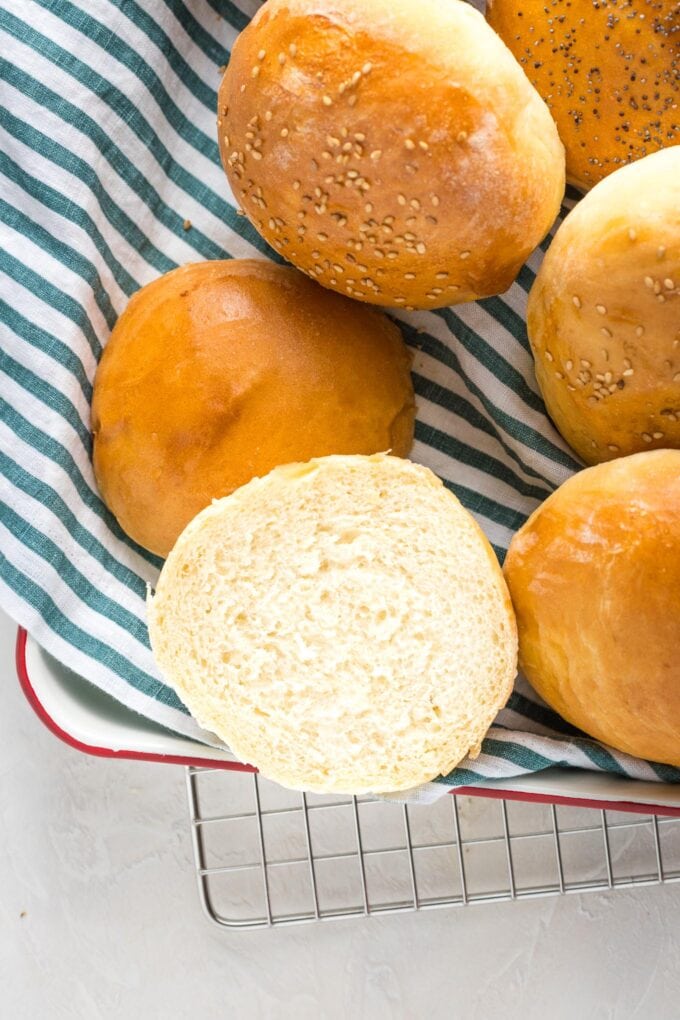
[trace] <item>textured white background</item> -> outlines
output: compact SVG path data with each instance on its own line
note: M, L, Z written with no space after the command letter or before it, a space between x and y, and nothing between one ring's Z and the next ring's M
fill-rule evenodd
M265 1018L380 1020L452 1020L624 1018L675 1020L680 1014L680 886L548 899L265 932L221 933L202 917L195 888L182 771L179 767L99 760L83 756L58 742L35 718L21 695L13 669L14 626L0 613L0 1017L9 1020L95 1020Z

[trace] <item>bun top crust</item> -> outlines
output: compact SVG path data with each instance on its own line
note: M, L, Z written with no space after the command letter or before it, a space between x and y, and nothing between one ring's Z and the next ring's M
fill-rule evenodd
M331 453L372 453L389 449L406 457L412 444L415 410L409 354L398 329L384 314L324 290L295 270L258 259L191 263L163 276L136 292L116 324L97 371L92 408L94 470L102 496L126 532L141 545L164 557L188 521L212 501L283 462Z
M656 447L680 447L680 145L641 159L599 183L568 215L555 235L530 294L527 312L528 332L536 362L536 375L548 410L566 441L589 464Z
M630 456L580 472L561 486L533 515L513 539L503 568L517 616L520 644L520 664L538 693L563 717L593 737L620 750L642 758L680 766L680 462L680 451L659 450Z
M511 55L480 14L461 0L371 0L269 0L238 38L219 93L218 136L223 161L235 197L261 234L284 256L323 285L370 303L407 307L438 307L504 291L553 222L564 190L564 157L555 126L546 108Z
M550 108L566 150L568 181L585 191L618 168L664 147L680 143L680 9L676 0L549 0L489 0L486 18L504 40Z

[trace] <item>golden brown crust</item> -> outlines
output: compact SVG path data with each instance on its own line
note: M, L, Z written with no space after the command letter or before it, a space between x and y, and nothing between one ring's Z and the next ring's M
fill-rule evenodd
M410 373L410 356L395 325L382 314L323 290L294 270L256 259L188 264L156 280L134 295L115 327L97 371L92 410L94 472L103 497L125 531L141 545L164 557L187 522L213 500L280 464L333 453L371 453L391 449L397 456L406 456L412 444L415 408Z
M652 448L680 447L680 146L648 156L599 183L574 209L560 227L542 265L530 295L527 314L528 331L536 363L536 375L549 412L564 438L588 464Z
M549 106L566 149L568 181L586 190L621 166L645 156L661 148L680 143L680 59L678 52L680 16L677 0L548 0L490 0L486 17L517 58L529 78Z
M586 470L571 478L536 511L511 542L504 570L517 616L521 666L538 693L567 720L608 745L639 757L680 766L680 473L680 451L652 451Z
M438 307L504 291L510 285L524 260L546 234L557 213L564 188L563 151L549 113L510 54L476 11L458 0L371 0L269 0L237 40L219 94L218 133L221 155L235 197L258 230L284 256L323 285L370 303L407 307Z

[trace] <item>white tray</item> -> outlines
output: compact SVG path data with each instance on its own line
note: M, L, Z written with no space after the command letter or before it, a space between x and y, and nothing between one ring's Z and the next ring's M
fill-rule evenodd
M204 745L173 733L131 711L53 659L23 629L18 630L16 650L17 673L27 699L43 723L57 736L76 749L97 756L144 760L254 772L251 767L238 762L230 753ZM585 806L680 816L680 785L645 782L602 773L572 769L551 768L544 771L512 779L488 781L473 787L457 789L472 795Z

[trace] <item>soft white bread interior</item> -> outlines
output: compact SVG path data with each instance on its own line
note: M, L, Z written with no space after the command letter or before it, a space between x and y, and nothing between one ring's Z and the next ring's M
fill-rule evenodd
M167 560L148 608L151 643L161 671L199 722L225 739L237 756L285 786L319 792L365 793L405 790L450 771L467 753L477 753L487 728L510 694L516 671L517 643L514 615L496 556L473 518L429 470L393 456L331 456L276 469L202 511L185 529Z

